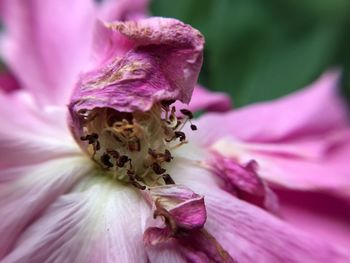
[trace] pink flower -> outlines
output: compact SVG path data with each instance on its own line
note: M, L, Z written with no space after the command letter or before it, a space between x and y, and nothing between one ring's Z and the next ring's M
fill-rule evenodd
M331 211L338 221L317 217L303 206L293 206L294 196L306 200L316 191L335 194L348 201L349 169L346 164L349 153L349 127L343 106L335 92L337 77L335 73L329 73L308 89L275 102L219 114L209 113L194 122L191 111L182 109L183 103L189 103L200 70L204 40L198 31L174 19L156 18L143 19L146 3L140 0L128 5L124 1L96 6L92 2L60 0L41 1L0 0L0 11L5 29L1 42L1 54L23 89L9 93L0 93L1 108L0 153L0 259L4 262L332 262L348 262L349 226L341 221L340 214ZM230 107L230 100L224 94L212 94L197 86L188 108L224 111ZM109 22L123 18L136 20L125 22ZM321 226L329 227L331 231L318 232ZM323 200L331 198L317 193Z

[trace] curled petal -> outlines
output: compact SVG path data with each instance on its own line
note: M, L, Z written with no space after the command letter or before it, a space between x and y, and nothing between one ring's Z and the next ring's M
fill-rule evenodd
M81 76L80 80L74 91L70 107L71 111L76 114L81 111L90 110L96 108L110 108L122 112L147 111L157 102L164 100L179 100L185 103L189 102L197 79L202 62L202 55L204 40L200 32L177 20L164 18L150 18L136 21L107 23L100 27L101 35L106 39L105 44L99 45L100 57L102 56L102 64L95 69Z
M211 262L224 263L234 262L230 255L225 251L212 235L207 232L203 227L206 220L206 211L203 197L196 194L189 189L183 186L167 186L151 188L151 196L155 203L155 216L161 216L165 219L166 227L149 227L144 234L144 241L147 247L158 247L158 249L163 249L170 246L176 247L177 246L184 257L191 262Z
M179 186L167 185L169 186L154 187L150 189L150 195L153 200L155 208L154 217L160 216L164 218L166 225L164 228L152 227L148 228L145 233L144 238L145 243L153 245L166 240L171 237L175 237L183 235L202 228L206 219L206 211L203 197L196 194L189 189L183 186Z
M234 194L239 198L264 208L272 212L277 212L278 206L277 197L263 180L259 176L257 172L258 168L258 162L250 160L246 165L241 165L231 158L225 157L215 152L209 162L209 164L212 169L214 174L223 179L224 185L223 187L228 191Z

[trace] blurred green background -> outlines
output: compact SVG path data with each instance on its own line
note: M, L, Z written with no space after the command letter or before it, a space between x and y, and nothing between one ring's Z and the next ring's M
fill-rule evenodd
M342 91L349 99L350 91L350 50L349 46L350 38L350 0L201 0L153 0L151 4L151 15L174 17L192 25L201 31L206 36L206 44L204 64L200 77L200 83L213 90L222 90L227 92L232 96L235 106L240 106L253 102L273 99L289 93L304 86L312 81L326 70L336 66L343 69Z

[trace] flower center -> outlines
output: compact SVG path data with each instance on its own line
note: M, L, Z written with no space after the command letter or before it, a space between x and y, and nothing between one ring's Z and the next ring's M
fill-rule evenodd
M80 140L87 143L87 151L91 158L107 171L112 178L118 180L128 182L140 189L144 189L148 186L154 186L174 183L170 175L166 173L166 166L172 161L173 157L171 151L187 142L185 133L181 131L184 126L193 116L191 112L185 109L180 110L181 116L177 116L175 106L169 107L173 101L165 101L154 105L149 111L145 112L137 111L132 113L124 112L120 112L110 108L96 108L90 111L85 111L80 113L83 120L83 135ZM191 130L197 130L196 126L191 123Z

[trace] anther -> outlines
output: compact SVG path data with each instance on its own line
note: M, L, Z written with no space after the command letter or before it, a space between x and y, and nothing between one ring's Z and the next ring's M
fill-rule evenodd
M79 138L83 141L88 141L89 144L92 144L96 142L98 138L98 134L94 133L90 134L85 135L87 136L82 136Z
M115 159L119 159L120 155L118 151L110 149L107 149L107 151L105 151Z
M167 162L171 162L171 161L173 158L169 150L166 149L164 153L164 161Z
M166 171L167 170L163 168L157 163L153 163L152 166L153 171L157 174L159 175L165 173Z
M125 164L129 161L129 157L125 155L122 155L122 157L121 155L117 161L116 165L121 168L124 167Z
M142 185L139 183L135 181L133 181L132 184L133 186L141 190L145 190L146 188L146 186Z
M154 150L150 148L148 150L148 154L154 158L157 158L158 156L157 152Z
M193 116L192 112L186 109L181 109L180 112L184 115L188 117L190 119L194 118L193 117Z
M186 136L184 132L178 131L173 132L175 133L175 137L180 139L181 142L186 140Z
M114 167L113 166L113 165L110 160L110 156L106 153L104 153L100 158L100 159L102 163L103 164L108 168Z
M127 175L130 179L130 180L134 181L135 179L135 172L131 170L127 170Z
M170 184L175 184L174 180L173 180L169 174L163 174L162 177L164 181L167 185Z
M197 130L197 126L193 124L192 123L190 127L192 129L190 130L196 131Z

